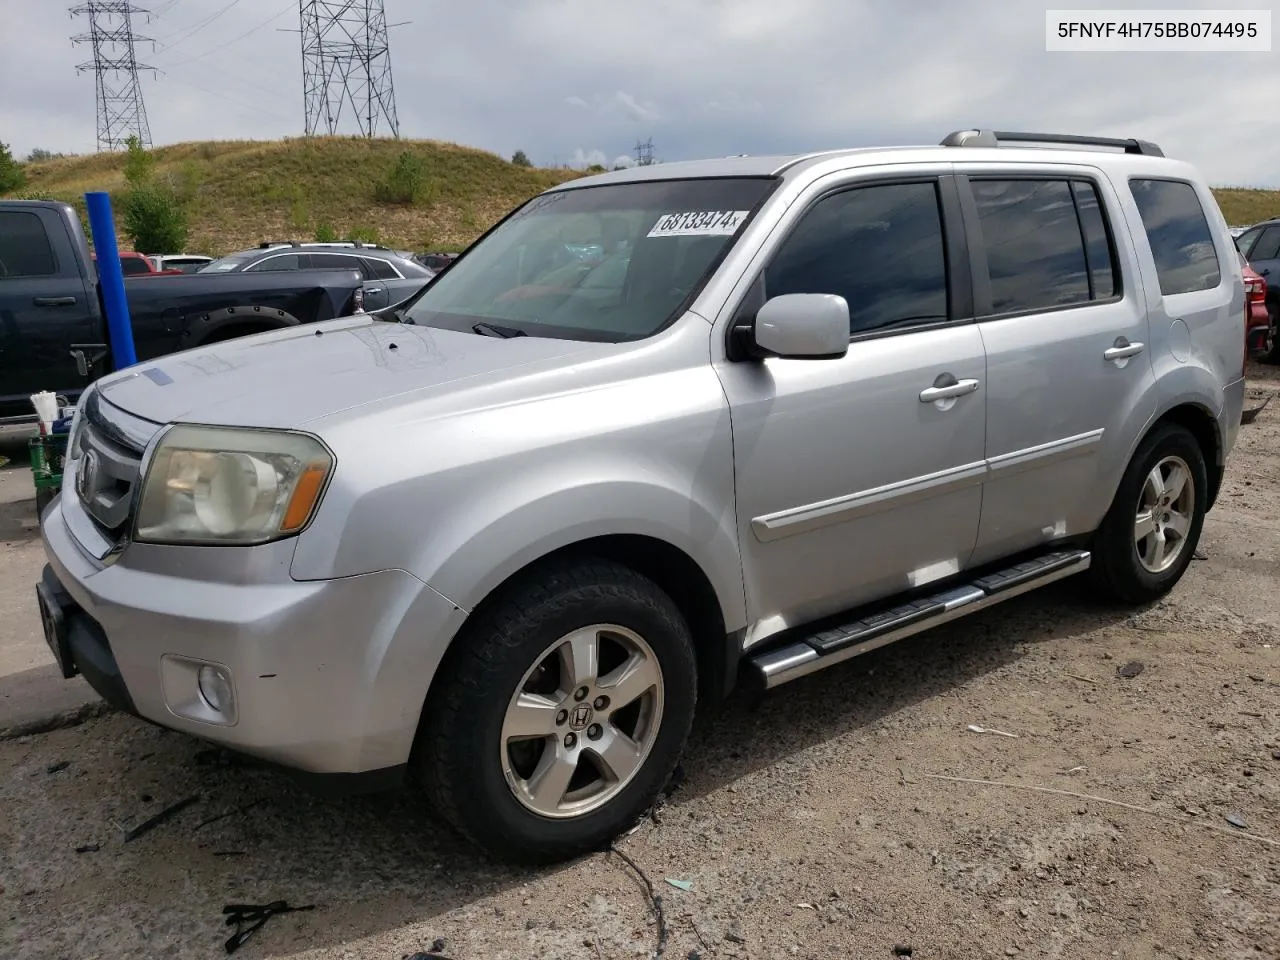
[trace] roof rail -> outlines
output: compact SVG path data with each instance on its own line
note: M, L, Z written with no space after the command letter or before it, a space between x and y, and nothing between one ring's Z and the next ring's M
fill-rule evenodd
M1004 141L1031 143L1047 143L1069 145L1105 147L1122 149L1125 153L1159 157L1166 156L1159 146L1151 142L1135 139L1108 138L1061 134L980 130L972 129L955 131L947 135L941 142L941 146L980 147L997 147Z

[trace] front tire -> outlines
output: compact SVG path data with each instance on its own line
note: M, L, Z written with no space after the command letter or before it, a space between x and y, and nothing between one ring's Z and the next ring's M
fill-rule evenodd
M601 559L548 566L504 589L465 630L438 677L424 713L418 773L436 809L465 836L503 858L539 863L560 861L601 847L635 821L652 803L673 770L689 733L696 697L696 667L690 631L674 602L650 580L621 565Z
M1092 574L1095 585L1115 600L1136 605L1151 602L1167 594L1178 583L1193 557L1202 530L1207 504L1208 483L1206 462L1198 442L1184 426L1168 423L1156 427L1139 447L1122 480L1110 510L1094 538Z

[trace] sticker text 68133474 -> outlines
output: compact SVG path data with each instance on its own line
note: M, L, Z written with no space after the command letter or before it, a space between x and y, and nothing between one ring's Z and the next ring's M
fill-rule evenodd
M665 214L660 217L649 232L647 237L698 236L732 236L748 215L748 211L692 211Z

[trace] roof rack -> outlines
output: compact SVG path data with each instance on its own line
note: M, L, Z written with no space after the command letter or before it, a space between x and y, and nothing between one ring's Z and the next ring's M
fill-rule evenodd
M1164 153L1158 145L1144 140L1082 136L1065 134L997 131L970 129L955 131L947 135L941 142L941 146L978 147L998 147L1002 141L1030 143L1045 143L1116 148L1130 154L1159 157L1165 157Z

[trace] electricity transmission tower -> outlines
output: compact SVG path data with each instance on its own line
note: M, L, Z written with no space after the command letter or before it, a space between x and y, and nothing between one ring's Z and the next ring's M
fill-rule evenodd
M96 87L97 143L99 151L125 148L130 136L136 136L144 147L151 147L151 136L138 73L155 68L137 61L134 45L151 39L133 33L133 16L147 12L127 2L111 2L107 0L90 0L71 9L72 17L88 17L89 32L72 38L74 44L91 44L92 60L78 65L77 72L94 71Z
M638 141L634 149L636 164L640 166L650 165L654 164L652 139L651 136L648 140L642 143Z
M362 134L370 138L375 137L380 123L385 123L393 137L400 137L392 76L387 24L383 0L300 0L305 122L306 135L313 136L322 129L331 135L339 132L345 111L349 110Z

